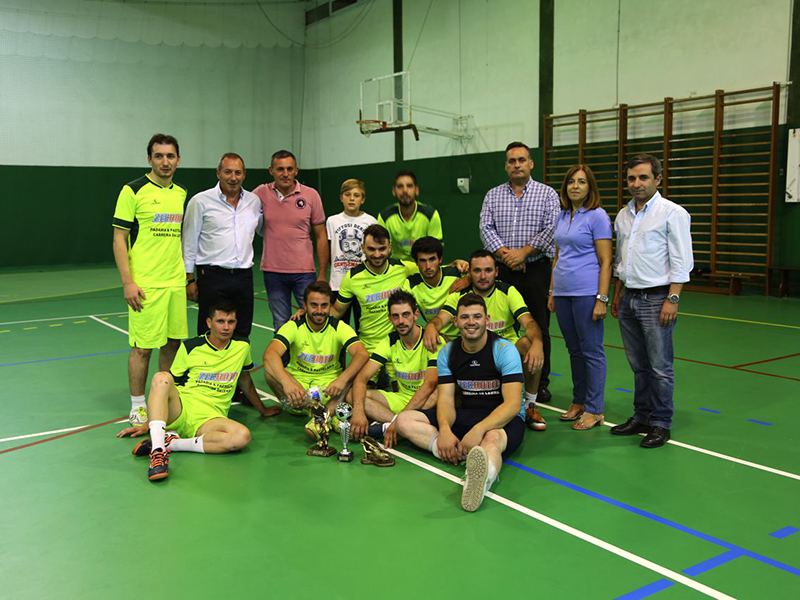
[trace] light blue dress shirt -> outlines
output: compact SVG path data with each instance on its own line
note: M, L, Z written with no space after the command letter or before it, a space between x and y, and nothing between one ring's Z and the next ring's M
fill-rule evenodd
M218 183L214 188L198 193L189 201L184 215L182 240L185 269L187 273L193 272L196 265L211 265L233 269L245 269L253 266L253 240L256 231L261 231L262 223L261 201L255 194L242 190L236 209L229 204Z
M614 265L614 273L628 289L643 289L677 283L687 283L690 279L690 273L693 268L693 254L690 228L691 222L689 213L681 206L664 198L657 191L640 211L636 212L635 200L631 200L618 214L614 223L617 241Z

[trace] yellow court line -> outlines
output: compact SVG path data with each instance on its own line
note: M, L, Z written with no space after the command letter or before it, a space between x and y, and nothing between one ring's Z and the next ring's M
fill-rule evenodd
M87 322L84 320L80 321L73 321L74 324L82 324Z
M22 329L24 330L33 330L38 328L38 326L33 326L31 327L26 327Z
M50 324L49 327L58 327L63 326L63 323L59 323L55 324Z
M690 316L695 317L729 321L742 323L762 325L784 328L800 330L800 326L796 326L766 322L762 322L740 319L731 318L698 314L679 312L679 316Z
M0 332L1 333L8 333L12 330L3 330L1 331Z

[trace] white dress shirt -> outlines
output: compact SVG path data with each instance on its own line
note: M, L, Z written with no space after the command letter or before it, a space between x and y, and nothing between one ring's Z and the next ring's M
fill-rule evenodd
M642 289L676 283L687 283L690 279L690 273L693 268L693 255L690 228L690 215L683 207L662 197L658 191L637 214L635 200L631 200L617 215L614 225L617 241L613 273L630 289Z
M182 242L185 269L187 273L193 272L196 265L211 265L227 268L245 269L253 266L253 241L255 232L261 230L262 216L261 201L255 194L242 190L236 209L228 203L218 183L214 188L198 193L188 202L184 217Z

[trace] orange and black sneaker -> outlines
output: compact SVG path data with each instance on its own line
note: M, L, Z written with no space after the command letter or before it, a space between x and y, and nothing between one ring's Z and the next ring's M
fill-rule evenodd
M167 478L169 474L168 470L169 460L169 451L164 449L156 449L150 453L150 463L148 471L148 480L155 481Z
M149 437L137 443L132 452L133 456L142 457L149 456L152 449L152 441ZM180 438L175 432L166 432L165 443L165 447L168 449L172 440Z
M527 427L535 431L542 431L546 430L547 426L545 419L541 415L538 409L535 405L532 404L527 406L525 412L526 416L525 420Z

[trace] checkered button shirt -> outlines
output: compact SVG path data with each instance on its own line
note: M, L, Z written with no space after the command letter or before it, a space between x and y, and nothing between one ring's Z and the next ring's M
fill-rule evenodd
M504 246L510 249L519 249L528 244L542 251L527 258L525 262L532 262L546 256L552 259L555 252L554 233L556 220L561 209L558 193L552 188L530 178L524 187L522 196L518 199L508 182L489 190L485 196L480 216L480 231L481 239L486 249L493 252Z

